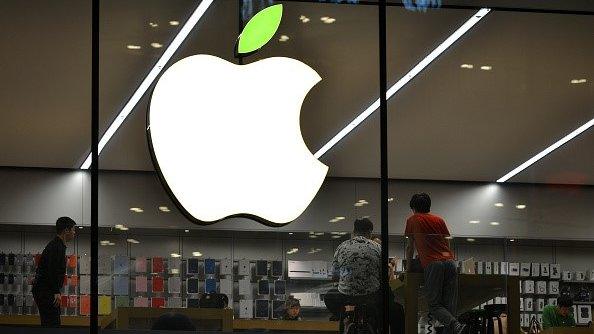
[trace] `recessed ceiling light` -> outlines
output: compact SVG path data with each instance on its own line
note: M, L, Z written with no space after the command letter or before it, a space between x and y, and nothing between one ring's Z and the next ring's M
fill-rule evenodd
M483 70L488 71L492 70L492 66L481 66L480 69Z
M166 206L159 206L158 209L162 212L170 212L171 210Z
M299 19L303 22L301 23L307 23L311 20L309 18L303 15L301 15Z
M495 226L497 226L501 224L498 222L490 222L490 225Z
M133 50L137 50L141 49L141 46L137 45L134 45L130 44L126 46L128 48L126 49Z
M335 239L341 238L341 236L339 235L333 235L332 238Z
M285 42L289 40L290 38L286 35L281 35L279 38L279 42Z
M170 256L174 258L178 258L182 256L181 255L177 253L171 253Z
M335 223L340 221L335 218L332 219L328 221L331 223Z
M362 203L367 204L368 203L365 199L361 199L357 201L359 202L357 203Z
M171 21L169 21L169 25L173 26L177 26L181 23L179 21L173 20Z
M102 244L107 244L111 242L108 240L102 240L101 239L100 244L104 245Z
M143 209L137 207L133 207L129 209L131 211L137 213L142 213L143 211Z
M393 199L395 198L391 197L389 199L388 197L388 202L391 202L395 200Z
M157 42L153 42L149 45L151 45L151 47L156 48L162 48L163 46L163 44Z
M290 235L291 235L295 234L292 232L287 233Z
M310 235L309 238L314 239L319 237L315 235Z
M137 244L141 243L139 241L135 239L130 238L125 240L129 243Z
M474 65L473 67L473 64L461 64L460 67L464 69L473 69Z
M322 236L325 234L322 232L318 232L320 233L315 233L315 236Z
M154 22L149 22L149 26L153 28L154 28L158 27L158 23Z
M451 240L454 238L451 236L446 236L445 239Z
M515 242L515 239L511 239L508 241L512 242Z
M357 207L361 207L365 205L364 203L355 203L354 206Z
M194 251L196 252L192 252L192 255L196 257L201 257L202 255L202 253L198 251Z
M582 78L583 79L573 79L569 82L572 84L582 84L587 82L587 80Z
M478 224L481 222L478 220L472 220L468 222L471 224Z
M83 226L78 226L79 229L83 229Z
M123 226L125 227L121 227L120 230L123 231L128 231L129 229L130 228Z
M328 24L334 23L336 20L335 18L324 16L326 17L321 17L320 19L323 23Z
M413 79L422 71L474 26L491 11L489 8L482 8L473 15L461 26L423 59L418 63L407 73L386 91L386 99L389 99ZM377 99L365 109L325 144L313 155L318 159L331 149L340 141L351 132L371 115L380 108L380 100Z
M189 229L184 230L185 233L189 233L190 232Z
M469 242L473 242L476 240L473 238L467 238L466 240Z
M150 87L180 46L184 41L212 4L214 0L203 0L200 3L171 42L147 75L120 111L114 121L109 126L101 138L98 144L98 150L97 154L100 154L105 146L121 126L125 120L132 111L143 96ZM92 159L91 153L88 153L84 161L80 167L82 169L88 169L91 167Z
M494 206L499 207L504 207L504 204L500 202L496 203L495 202Z
M516 208L519 209L525 209L526 207L527 206L523 204L520 204L516 205Z

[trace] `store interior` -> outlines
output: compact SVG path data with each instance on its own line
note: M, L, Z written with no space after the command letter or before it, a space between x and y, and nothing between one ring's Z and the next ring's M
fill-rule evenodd
M461 275L501 277L501 284L461 308L480 310L491 304L506 304L509 322L525 329L562 292L573 296L577 325L591 325L594 300L594 184L593 133L594 77L594 7L586 1L518 1L443 2L441 8L411 8L393 0L387 8L388 156L388 198L380 197L380 110L361 118L379 96L378 6L376 1L254 1L214 0L163 68L192 55L211 54L235 64L248 64L271 57L290 57L312 67L323 78L306 94L298 121L305 146L329 169L320 189L302 214L291 223L273 227L247 217L230 217L210 225L193 223L170 195L156 169L147 132L147 115L158 76L140 91L150 74L198 7L208 2L191 0L101 1L99 133L105 139L99 159L98 195L99 253L99 313L102 327L110 329L150 329L156 313L132 316L135 309L196 309L200 293L217 292L228 296L231 322L193 318L198 328L240 331L254 329L335 332L339 328L324 305L324 294L336 286L331 267L337 245L351 238L354 219L369 217L379 238L382 200L388 203L389 258L394 258L401 273L407 240L404 233L411 195L425 191L432 197L432 211L446 219ZM91 1L65 0L52 2L12 1L0 4L0 42L9 46L0 58L0 128L0 259L0 326L36 326L37 311L30 293L35 258L53 236L56 218L67 215L77 222L77 237L66 249L71 261L63 290L63 325L82 328L88 327L90 267L91 173L83 167L91 149ZM283 19L272 40L255 54L238 59L233 52L241 27L262 8L282 2ZM278 324L289 296L300 300L302 321L289 325ZM419 299L418 326L407 325L406 332L428 333ZM245 87L253 92L253 103L267 98L275 82L269 87ZM259 162L249 160L221 168L230 173ZM245 124L257 131L273 124ZM225 184L229 197L233 199L233 185ZM396 301L406 304L401 291Z

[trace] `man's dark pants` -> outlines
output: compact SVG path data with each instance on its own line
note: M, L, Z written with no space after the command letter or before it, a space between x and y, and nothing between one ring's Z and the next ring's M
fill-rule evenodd
M54 300L54 295L47 291L37 291L41 289L32 289L34 299L39 311L41 323L41 327L60 327L61 323L60 317L61 313L60 306L55 307Z
M436 261L431 263L424 268L425 292L431 316L445 326L447 332L451 332L454 327L458 322L455 317L458 297L458 278L457 269L454 261Z
M327 308L334 316L338 320L344 311L344 305L360 305L365 304L367 313L374 316L369 318L368 320L373 327L377 329L382 320L377 317L382 306L382 298L381 291L368 295L354 296L342 294L336 289L330 289L324 296L324 301Z

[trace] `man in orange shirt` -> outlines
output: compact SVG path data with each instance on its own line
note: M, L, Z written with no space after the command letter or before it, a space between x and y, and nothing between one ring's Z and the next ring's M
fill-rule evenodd
M429 313L445 327L445 333L459 334L466 332L466 326L462 324L455 318L457 302L457 292L458 284L457 269L454 261L454 255L450 247L448 238L450 234L445 221L440 217L430 213L431 199L426 193L412 195L410 206L414 214L407 219L405 234L408 240L406 249L407 271L410 271L411 262L416 248L424 273L425 285L425 292L429 308Z

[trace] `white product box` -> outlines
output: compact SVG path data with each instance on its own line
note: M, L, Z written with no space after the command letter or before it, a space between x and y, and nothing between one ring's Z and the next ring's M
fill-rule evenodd
M491 262L485 262L485 274L488 275L492 275L493 273L493 271L492 267L493 263Z
M526 280L524 281L523 282L523 288L522 290L524 294L534 294L535 292L535 282L531 280Z
M232 275L233 271L233 261L230 259L222 259L220 263L220 274L223 275Z
M460 273L465 274L475 274L476 272L476 265L473 258L471 258L464 261L462 261L462 264L460 268Z
M548 300L548 304L546 305L551 305L556 306L557 304L557 298L549 298Z
M533 298L524 298L524 303L525 303L524 307L524 311L526 311L530 312L534 311Z
M556 295L559 294L559 281L549 281L548 284L548 293L552 295Z
M547 293L547 281L537 281L536 284L536 292L537 294L546 295Z
M525 303L524 298L520 298L520 311L524 311L524 309Z
M552 264L549 266L550 272L550 278L553 279L560 279L561 277L561 269L560 264Z
M589 275L588 273L588 280L590 281L594 281L594 269L592 269L588 271Z
M545 300L543 298L539 298L538 300L537 298L537 304L536 304L538 313L539 312L542 312L544 310L545 304Z
M476 263L476 273L479 275L483 275L484 273L484 263L479 261L479 262Z
M251 276L250 264L249 260L242 259L244 260L239 260L238 265L238 275L243 276Z
M530 314L524 313L526 314L523 314L524 323L524 327L528 327L530 323Z
M252 293L252 286L249 278L245 278L247 279L243 279L239 280L239 295L245 296L247 297L251 297Z
M576 271L575 276L575 280L580 281L585 281L586 277L586 276L585 272L581 271Z
M534 277L540 277L540 263L532 263L531 266L531 276Z
M549 275L550 270L549 265L548 263L541 263L540 266L540 275L543 277L549 277L550 273Z
M492 299L487 301L487 305L493 305L494 304L494 300Z
M522 327L526 327L524 319L524 314L520 314L520 326Z
M240 318L247 319L252 319L253 317L253 301L251 300L240 300L239 307L239 314Z
M577 323L580 324L584 324L582 325L589 324L592 320L592 313L591 306L589 305L577 305Z
M543 318L543 314L542 313L538 313L540 314L536 314L538 315L536 316L539 324L541 324L542 327Z
M511 276L519 276L520 270L520 264L518 263L509 263L509 270L508 274Z
M507 304L507 297L501 297L501 303L503 304Z
M493 262L493 274L495 275L499 275L500 273L500 263L498 262Z
M503 275L508 275L509 273L509 263L507 262L501 262L500 265L500 274Z
M226 279L221 279L220 282L219 289L221 294L224 294L228 296L232 296L233 294L233 282L231 278L224 278Z
M531 274L531 263L521 263L520 270L520 276L525 277L529 277Z
M495 304L502 304L502 297L496 297L494 301Z
M562 274L562 280L565 281L572 281L573 279L573 273L570 271L563 271Z

